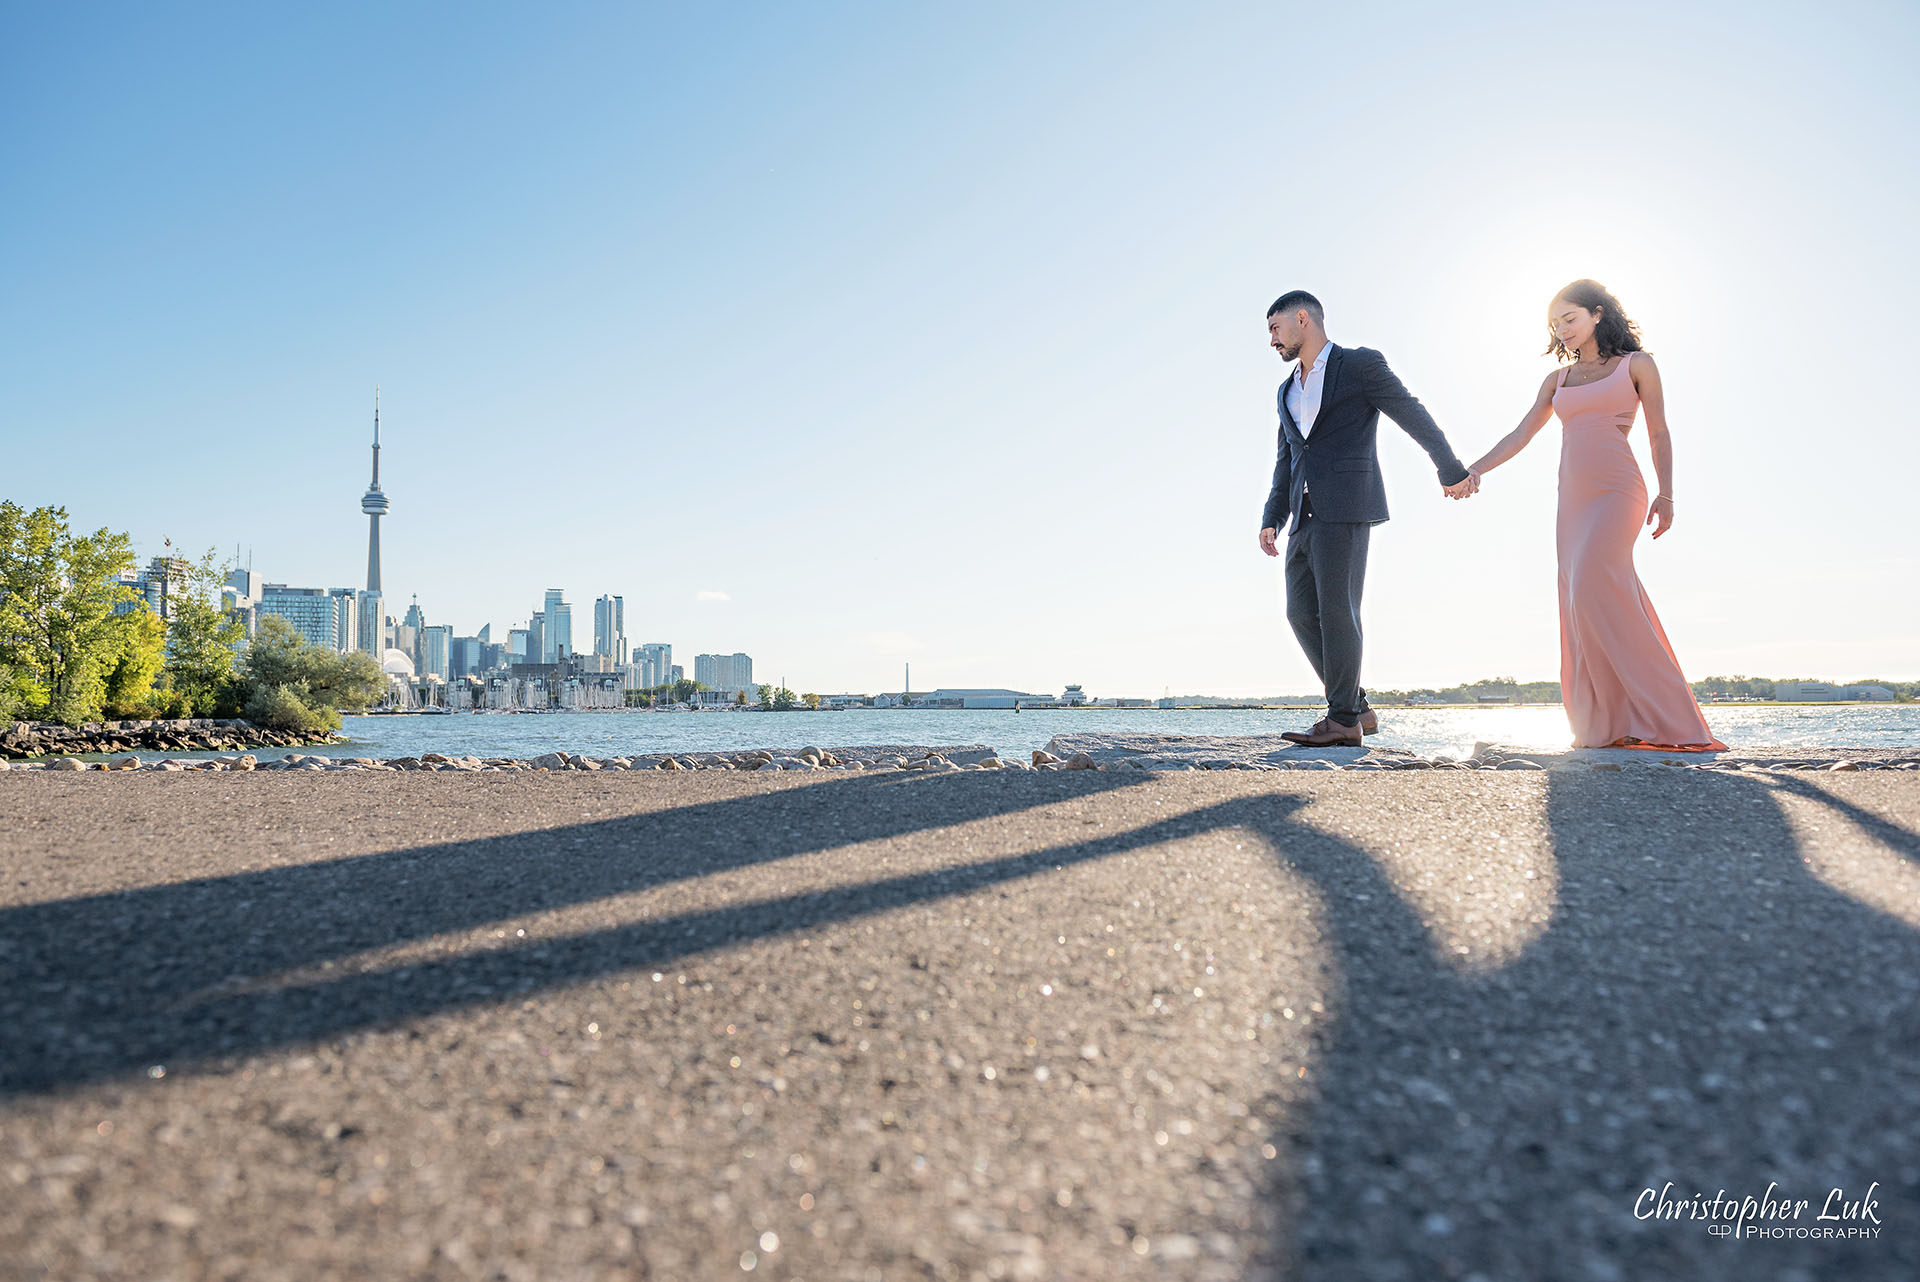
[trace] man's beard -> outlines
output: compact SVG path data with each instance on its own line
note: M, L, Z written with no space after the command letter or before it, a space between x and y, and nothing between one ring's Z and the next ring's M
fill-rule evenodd
M1291 345L1283 345L1280 351L1283 360L1293 361L1298 359L1303 347L1303 343Z

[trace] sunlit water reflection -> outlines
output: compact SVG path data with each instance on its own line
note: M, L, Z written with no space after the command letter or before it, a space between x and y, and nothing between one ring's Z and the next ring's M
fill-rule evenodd
M692 713L629 712L357 717L345 719L351 743L321 750L329 755L395 757L424 753L526 758L557 750L600 756L672 752L872 744L983 744L1022 756L1063 732L1136 732L1189 735L1256 735L1304 728L1319 714L1315 711L1222 709L1177 710L1092 708L1022 711L853 710L815 713L710 712ZM1711 729L1731 746L1920 747L1920 704L1878 707L1766 707L1710 706L1704 709ZM1558 706L1496 707L1383 708L1380 732L1368 744L1405 749L1424 756L1468 754L1479 740L1553 751L1571 745L1564 713Z

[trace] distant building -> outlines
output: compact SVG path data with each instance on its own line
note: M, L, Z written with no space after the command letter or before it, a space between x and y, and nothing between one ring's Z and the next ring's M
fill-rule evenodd
M542 612L544 629L541 654L543 663L557 663L564 657L574 653L571 623L571 607L563 598L563 590L551 587L546 591L544 608Z
M171 600L174 595L187 590L189 566L183 558L154 557L144 570L119 574L117 582L131 591L165 621L172 618ZM115 609L118 614L135 608L135 603L126 603Z
M594 621L594 653L609 658L617 665L625 664L628 660L626 639L624 631L624 608L622 596L604 595L596 601Z
M822 702L824 706L835 709L842 709L869 706L871 702L870 697L863 694L842 693L823 696Z
M975 709L1009 709L1019 706L1053 705L1058 702L1052 695L1030 693L1004 689L942 689L915 695L914 702L919 706L934 708Z
M420 650L422 658L421 675L438 678L445 682L450 676L452 629L450 625L430 625L423 630L420 642Z
M1896 697L1894 692L1887 687L1876 685L1854 685L1845 688L1845 697L1850 700L1863 701L1893 701Z
M1089 702L1080 684L1070 684L1065 686L1059 701L1069 706L1081 706Z
M1849 697L1840 687L1824 682L1801 681L1776 683L1774 694L1775 700L1781 702L1816 702L1839 701Z
M643 689L652 689L672 681L672 646L666 643L645 643L634 650L634 660L637 671L636 685Z
M384 657L386 646L384 603L383 594L377 590L367 590L357 594L357 628L355 649L379 659Z
M531 617L527 631L528 635L524 662L529 664L546 662L544 656L546 652L546 620L543 612L535 612Z
M684 668L680 665L671 665L669 669L668 682L676 684L685 679Z
M257 603L261 595L263 587L263 576L250 569L235 569L228 575L226 586L232 589L239 599L249 604Z
M695 669L695 680L716 691L733 692L753 690L752 658L742 652L729 655L705 654L696 656Z
M336 609L333 599L325 589L292 587L282 584L269 584L264 587L257 612L261 616L276 615L287 620L308 643L330 649L338 649Z
M353 588L334 588L329 593L335 612L335 648L343 652L350 652L358 647L359 631L358 621L359 611L359 593Z
M526 662L529 652L529 640L530 634L528 629L510 629L506 649L511 661Z

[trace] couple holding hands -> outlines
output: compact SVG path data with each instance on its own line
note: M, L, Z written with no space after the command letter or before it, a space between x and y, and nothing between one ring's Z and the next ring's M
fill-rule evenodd
M1260 531L1260 546L1268 556L1284 555L1288 621L1326 690L1328 714L1309 730L1284 736L1306 746L1361 746L1378 722L1360 685L1362 591L1371 528L1389 518L1375 444L1381 413L1407 432L1434 461L1447 496L1464 500L1478 491L1483 475L1517 455L1555 415L1563 426L1556 533L1562 698L1577 747L1635 747L1704 751L1726 750L1709 730L1632 562L1633 541L1648 524L1657 540L1673 523L1672 456L1659 372L1617 299L1596 282L1582 279L1556 294L1548 310L1549 353L1561 359L1516 427L1470 466L1462 465L1426 409L1399 381L1378 351L1330 343L1321 301L1303 290L1283 294L1267 311L1271 347L1295 367L1278 394L1278 457ZM1651 502L1627 438L1643 407L1660 487Z

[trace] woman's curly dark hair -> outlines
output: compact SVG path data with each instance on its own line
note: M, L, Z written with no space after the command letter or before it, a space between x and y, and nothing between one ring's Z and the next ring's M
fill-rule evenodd
M1603 360L1643 349L1638 327L1626 314L1617 299L1603 286L1591 279L1579 279L1557 293L1549 305L1548 323L1550 342L1545 354L1552 355L1563 361L1578 359L1577 354L1566 347L1559 339L1553 313L1555 304L1563 301L1600 314L1594 333L1599 356Z

